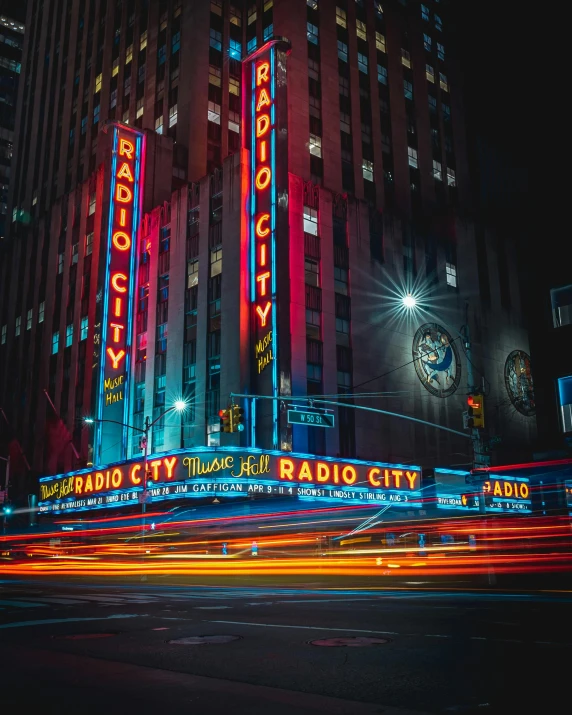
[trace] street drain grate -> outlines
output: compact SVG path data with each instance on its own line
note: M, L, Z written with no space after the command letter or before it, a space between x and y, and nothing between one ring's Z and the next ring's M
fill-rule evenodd
M370 647L385 644L389 642L389 639L366 637L339 637L337 638L322 639L309 641L309 644L316 646L329 647Z
M224 644L241 639L241 636L231 635L205 635L201 636L195 636L167 641L169 644L184 645L195 645Z
M76 634L57 636L53 637L56 639L69 640L98 639L112 637L118 635L118 632L108 632L106 633L90 633Z

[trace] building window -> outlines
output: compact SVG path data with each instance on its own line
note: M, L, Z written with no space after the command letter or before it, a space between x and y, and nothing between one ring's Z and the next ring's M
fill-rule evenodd
M426 76L427 80L433 83L435 82L435 74L434 69L431 65L427 64L426 65Z
M336 332L349 335L350 331L350 321L346 319L336 317Z
M433 160L433 177L437 180L442 181L443 177L442 172L442 165L439 161Z
M317 237L318 233L318 225L317 210L306 206L304 206L304 218L303 222L304 232L308 233Z
M451 168L447 167L447 185L453 187L457 186L456 185L456 177L455 170Z
M437 102L436 97L432 96L433 95L428 95L428 99L429 111L432 113L436 113L437 109Z
M319 328L321 325L321 312L317 310L314 310L306 308L306 325L313 326Z
M221 69L220 69L213 65L209 65L209 83L215 86L221 87L222 82L221 77L222 73Z
M307 379L311 381L317 382L321 382L322 378L322 366L318 364L307 363Z
M443 44L439 43L437 43L437 55L439 60L444 61L445 59L445 49Z
M146 30L140 34L140 44L139 49L142 50L146 48L147 46L147 30Z
M305 283L316 287L320 287L320 276L319 261L306 257L305 260Z
M229 41L229 54L232 59L240 60L242 53L242 46L240 41L235 40L231 38Z
M367 56L363 54L358 52L358 69L362 72L366 74L368 73L368 60Z
M334 265L334 282L335 292L340 294L347 295L348 293L348 270Z
M382 52L386 53L386 41L385 36L378 32L376 32L376 49Z
M197 285L198 285L199 269L199 261L197 258L196 260L188 261L187 266L187 289L189 289Z
M409 51L406 50L402 48L401 51L401 60L402 64L406 67L411 68L411 59Z
M408 163L410 167L414 168L418 168L418 155L417 150L411 147L408 147Z
M446 279L447 285L457 288L457 279L456 266L450 263L446 263Z
M211 250L210 255L210 271L211 277L218 275L222 272L222 248L221 247Z
M238 80L231 77L229 79L229 93L234 94L232 95L240 96L240 85Z
M429 9L426 5L422 4L421 5L421 12L422 20L429 21Z
M263 31L263 41L266 41L265 42L270 39L273 35L273 24L269 24Z
M85 244L85 255L87 256L92 254L93 248L94 234L95 233L91 232L87 234L86 233Z
M173 127L177 122L177 104L175 104L175 105L169 108L169 128Z
M89 202L88 215L91 215L95 213L96 203L96 196L95 192L89 196Z
M387 68L379 64L377 66L377 70L378 82L383 83L381 84L387 85L388 83L388 73Z
M57 353L59 348L59 331L57 331L53 333L52 338L52 349L51 353L52 355Z
M258 38L254 37L247 44L247 53L249 54L251 53L256 49L257 45L257 39Z
M136 111L136 119L137 119L143 116L144 110L144 97L141 98L137 100Z
M343 28L347 28L347 16L346 11L341 8L336 6L336 23Z
M15 326L15 335L17 338L20 334L21 332L21 316L16 317Z
M58 254L58 259L57 272L58 274L62 274L64 270L64 267L65 255L63 252Z
M337 41L338 53L338 58L344 62L348 62L348 45L343 42L339 40Z
M76 243L72 245L71 265L72 264L73 265L78 263L79 255L79 243Z
M172 54L174 54L180 50L180 30L172 35L171 41L171 45L172 49L171 50Z
M310 43L317 45L318 43L318 36L319 32L318 27L307 21L307 38Z
M572 324L572 285L551 290L551 299L554 327L561 327Z
M273 0L266 0L265 4L264 2L263 11L265 12L271 8L273 7Z
M431 52L432 46L432 38L428 35L424 33L423 36L424 45L424 49L429 52Z
M80 341L87 339L88 333L88 318L89 317L85 316L81 318L80 329Z
M87 123L88 119L87 116L83 116L81 120L81 133L82 135L86 134L87 128Z
M254 3L248 10L248 17L247 21L249 26L250 25L257 20L257 11L256 6Z
M29 309L27 312L27 316L26 327L27 330L31 330L32 326L33 309Z
M215 103L216 102L208 101L208 120L216 124L220 124L220 119L221 109L220 105Z
M96 93L100 91L102 87L102 75L101 73L96 77L95 82L95 87L94 92Z
M558 378L558 395L561 414L562 426L563 432L572 432L572 376Z
M116 76L118 74L119 70L119 58L117 58L113 61L112 68L112 77Z
M404 95L406 99L413 100L413 87L412 83L406 80L404 80Z
M366 24L362 21L358 19L356 19L356 33L357 37L365 41L367 41L367 37Z
M310 134L309 147L310 154L318 157L322 157L321 137L317 136L313 134Z
M65 345L66 348L71 346L73 342L73 324L70 324L66 326L66 330Z
M438 31L442 31L443 30L442 21L440 17L441 16L435 15L434 17L435 23L435 27Z
M161 116L156 118L155 121L155 130L157 134L162 134L163 132L163 128L164 124L163 120L163 116L161 115Z
M210 7L211 12L217 15L222 17L223 10L222 9L222 0L211 0Z
M240 10L231 5L230 8L230 13L229 23L241 28L241 15L242 15Z
M446 75L442 73L439 74L440 78L440 88L444 91L448 92L449 91L449 87Z
M5 344L7 339L7 324L6 324L2 326L1 333L1 344Z
M222 51L222 37L221 33L211 28L210 31L210 47L216 50Z
M125 65L129 64L132 60L133 54L133 43L126 48Z
M373 162L364 159L362 162L362 170L364 179L372 182L374 181L373 174Z
M45 301L43 301L39 304L38 317L38 323L43 323L44 321L45 307Z

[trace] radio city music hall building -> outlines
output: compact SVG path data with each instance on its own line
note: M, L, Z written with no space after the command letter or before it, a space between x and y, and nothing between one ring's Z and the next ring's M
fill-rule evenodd
M459 73L448 46L445 4L360 0L159 1L49 0L29 3L9 212L9 236L2 244L0 302L0 401L36 472L47 475L142 458L138 434L109 422L81 423L85 415L141 428L181 397L190 405L182 417L173 411L158 420L150 435L149 453L229 448L269 450L268 454L316 455L388 465L468 465L472 460L470 439L391 416L333 406L334 429L291 425L281 400L237 400L245 409L246 431L230 435L220 433L218 411L228 405L230 393L283 397L381 393L356 403L433 422L462 433L467 399L467 362L460 328L469 321L475 386L486 393L486 430L502 438L502 449L526 445L535 434L533 382L514 263L515 243L482 226L473 211ZM73 438L81 462L67 448L53 453L45 435L46 389ZM401 300L410 293L417 305L408 311Z

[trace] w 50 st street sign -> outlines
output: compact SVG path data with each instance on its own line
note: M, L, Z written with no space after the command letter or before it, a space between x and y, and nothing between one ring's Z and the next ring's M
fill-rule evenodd
M288 410L288 423L293 424L301 424L310 426L325 427L329 427L333 428L335 425L335 418L333 413L320 412L316 411L310 411Z

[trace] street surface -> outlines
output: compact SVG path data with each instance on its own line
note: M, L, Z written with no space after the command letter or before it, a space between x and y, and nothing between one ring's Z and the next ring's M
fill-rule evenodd
M422 713L449 713L491 715L522 713L568 714L569 657L572 639L569 626L572 592L494 593L466 590L437 591L419 582L394 589L328 587L309 581L303 586L162 585L155 582L12 580L0 580L0 660L2 712L113 713L300 713L381 713L399 715ZM199 639L205 636L220 636L205 643Z

